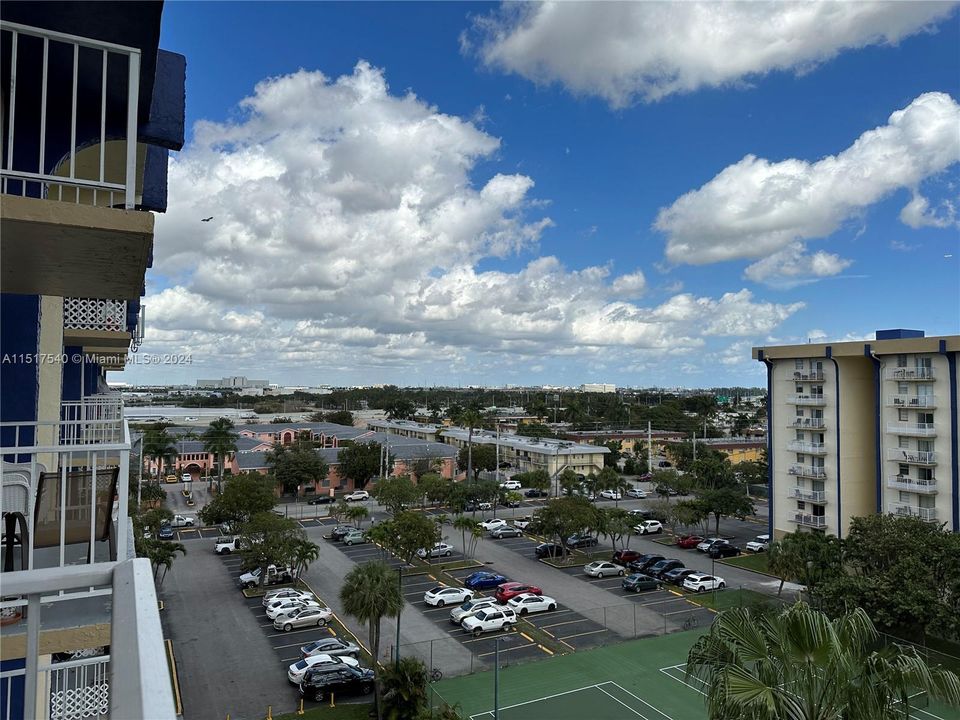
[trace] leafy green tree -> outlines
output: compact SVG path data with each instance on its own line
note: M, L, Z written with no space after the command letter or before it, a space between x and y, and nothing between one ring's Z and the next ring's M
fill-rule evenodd
M149 504L162 503L166 501L166 493L159 482L146 482L141 485L141 504Z
M368 641L373 657L376 661L380 655L381 621L383 617L399 617L405 603L397 579L397 574L382 561L371 561L353 568L346 576L340 590L340 600L345 612L359 621L368 625ZM376 673L374 678L375 690L375 703L378 720L383 720L384 716L381 689L381 673Z
M326 478L328 469L326 464L318 454L313 446L312 442L301 440L287 447L276 442L266 454L265 458L273 476L282 486L285 493L296 494L302 485L317 485L322 478Z
M717 490L734 486L736 483L731 465L727 459L717 453L712 453L698 458L693 467L693 471L697 486L704 489Z
M434 504L439 504L445 500L448 496L451 482L434 473L430 473L419 477L418 485L423 492L423 497Z
M704 491L699 498L714 517L716 522L716 533L719 534L719 524L722 517L736 517L742 520L748 515L755 513L755 507L751 498L742 490L726 487L721 489Z
M398 556L408 564L412 563L417 551L424 548L430 549L436 541L436 523L430 518L419 512L404 511L395 515L392 521L392 526L395 536L391 546Z
M565 496L572 496L580 487L582 482L575 471L568 467L563 470L558 477L559 488Z
M464 512L465 506L469 499L469 493L464 483L459 483L453 482L448 487L446 499L447 505L453 513L460 513Z
M610 452L604 455L603 458L604 467L616 469L620 460L622 457L622 441L611 440L604 443L604 445Z
M572 534L594 528L596 524L596 509L586 498L573 496L575 497L563 497L552 500L539 511L539 521L545 535L557 538L558 543L563 544L566 538Z
M397 664L386 664L380 672L382 677L384 716L387 720L416 720L429 712L428 683L429 678L427 668L421 660L411 657L402 657Z
M707 533L707 529L710 512L705 502L701 500L697 499L695 500L683 500L673 504L673 510L672 515L676 523L686 528L693 526L702 526L703 531Z
M461 448L458 454L458 466L465 470L472 462L472 470L471 479L478 479L480 471L492 471L496 469L496 449L494 445L481 444L474 446ZM472 451L472 461L469 455Z
M512 479L516 480L521 483L522 487L543 490L549 490L551 483L551 479L549 474L544 468L539 468L532 471L514 474Z
M358 529L362 528L362 523L370 514L368 509L361 505L356 505L348 509L346 513L346 517L353 522Z
M398 398L391 402L384 408L388 419L395 420L406 420L412 418L416 409L413 402L404 398Z
M768 570L781 580L777 595L782 593L784 581L795 581L804 585L813 592L819 583L840 573L842 566L843 544L836 536L807 532L795 532L786 535L778 541L771 544L768 551Z
M509 491L504 494L503 499L505 504L511 504L515 505L523 501L523 496L519 492L513 491ZM512 514L515 518L517 508L513 506L512 510Z
M222 492L224 469L227 457L237 451L236 441L237 437L234 425L230 419L221 417L211 422L201 437L205 451L214 455L218 466L218 492Z
M230 477L226 481L222 492L202 509L199 514L204 524L211 525L226 522L236 525L246 522L254 515L271 510L276 505L276 497L270 480L265 476L255 473L245 473Z
M374 442L356 442L340 448L337 458L339 474L347 479L352 480L357 488L363 489L371 479L377 476L380 472L381 454L381 444Z
M597 486L599 490L611 490L621 494L632 488L632 484L626 480L615 470L611 467L606 467L597 475ZM619 500L615 498L615 506L618 506Z
M643 474L646 471L643 465L633 457L627 457L624 462L624 466L623 471L625 475L634 476Z
M635 522L629 512L623 509L616 508L610 509L601 509L597 508L596 514L599 521L597 527L600 532L611 540L613 550L616 550L618 545L622 547L628 547L632 529Z
M372 494L380 504L385 506L391 514L396 515L416 503L419 496L418 489L408 476L391 476L381 479L372 490Z
M323 421L330 423L352 427L354 423L354 418L352 413L346 410L339 410L326 413L323 417Z
M262 512L254 515L239 528L246 541L239 550L245 568L250 569L261 568L260 582L261 586L266 578L266 569L270 564L283 565L292 565L300 544L306 540L306 535L296 521L278 516L271 512Z
M752 720L878 720L911 717L911 696L920 689L954 707L960 707L960 677L940 667L929 667L912 647L895 645L878 651L879 635L866 613L860 607L833 620L803 603L798 603L777 614L757 616L749 608L731 609L717 616L706 635L699 638L687 654L687 677L699 679L707 689L705 701L710 719L745 718Z
M173 513L165 507L150 509L140 516L143 527L151 532L154 537L155 537L161 525L170 521L173 517Z

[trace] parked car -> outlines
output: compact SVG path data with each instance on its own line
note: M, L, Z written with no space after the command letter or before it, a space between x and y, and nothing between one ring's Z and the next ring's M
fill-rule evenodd
M600 498L604 499L615 500L622 500L622 495L619 491L615 490L605 489L599 493Z
M460 625L464 618L484 608L498 605L496 598L488 596L486 597L475 597L468 600L450 611L450 621L455 625Z
M337 656L349 656L354 658L358 658L360 653L360 648L355 644L337 636L332 636L328 637L324 637L301 647L300 650L301 656L305 658L318 654L325 654Z
M178 514L175 514L169 523L173 528L192 527L196 525L196 518L191 516L186 516Z
M423 559L427 557L447 557L451 555L455 548L450 544L441 542L435 545L428 551L423 548L417 550L416 554L419 558Z
M172 526L168 523L164 523L159 526L157 535L159 539L172 539L174 536L174 531Z
M620 566L608 561L594 561L584 566L584 573L589 576L593 577L602 578L606 575L613 575L622 576L626 573L624 567Z
M687 549L695 549L705 538L699 535L683 535L678 538L676 543L680 548Z
M679 567L666 572L663 576L663 581L678 587L682 585L687 576L696 572L695 570L689 568Z
M656 494L663 496L676 496L680 493L675 489L666 485L662 484L656 486L655 490Z
M438 585L425 592L423 599L426 604L431 606L442 607L446 605L456 604L458 605L473 598L474 593L471 589L441 585Z
M737 547L729 543L723 543L712 546L708 551L708 556L713 559L718 559L737 556L741 555L741 550Z
M478 525L486 531L490 531L502 526L507 525L506 521L502 519L498 518L492 518L479 522Z
M288 669L288 679L293 683L299 685L308 671L323 666L346 665L353 667L359 667L359 661L348 656L333 656L325 654L318 654L302 659L297 662L290 665Z
M642 555L639 551L627 549L621 549L614 552L612 558L612 562L624 566L637 559Z
M646 572L650 575L661 580L663 579L663 574L674 569L681 568L685 566L683 562L677 559L664 559L649 567Z
M702 573L692 573L684 579L682 588L699 593L707 590L722 589L726 586L723 579L718 577L712 576Z
M219 555L229 554L240 549L238 543L241 543L241 538L238 536L232 536L228 537L223 536L216 538L215 545L215 553Z
M485 571L478 571L468 576L463 580L463 584L468 588L474 590L483 590L495 588L509 580L502 575Z
M282 566L268 565L266 575L263 581L263 585L273 585L291 582L296 579L296 571L292 568L288 566ZM262 569L258 567L249 572L242 574L238 579L238 584L241 589L252 588L260 584Z
M484 501L477 503L477 507L480 511L484 511L491 510L493 507L492 503Z
M663 527L659 520L644 520L633 529L640 535L662 533Z
M314 595L307 591L292 589L279 589L266 592L262 601L262 606L266 608L275 602L280 600L297 599L314 599Z
M309 607L315 607L319 609L320 605L313 596L308 598L287 598L275 601L266 608L266 615L271 621L282 615L288 615L299 609Z
M631 498L644 499L650 496L648 492L642 489L638 488L631 488L627 490L626 495Z
M331 532L331 538L336 541L342 540L347 534L357 529L353 526L347 525L336 525Z
M542 595L542 591L538 586L520 582L507 582L498 586L493 596L502 604L506 604L512 598L525 593L537 595Z
M287 614L277 616L273 621L273 628L287 632L296 629L313 626L323 627L333 615L332 611L328 608L309 606L296 609Z
M656 516L656 512L652 510L640 508L641 509L635 509L628 511L632 516L646 520L653 519L658 519Z
M374 670L344 665L340 668L325 670L320 668L314 669L307 673L299 686L301 695L308 699L320 701L330 694L337 696L355 694L368 695L374 690Z
M628 568L636 572L645 572L647 568L664 559L664 556L657 554L646 554L642 555L634 561L628 564Z
M746 549L752 552L763 552L769 550L770 538L768 534L757 535L753 540L746 543Z
M356 490L352 492L343 496L344 501L348 502L353 501L364 501L370 499L370 493L364 490Z
M598 542L597 538L591 535L574 534L566 539L565 544L570 548L582 549L583 548L596 546Z
M355 544L363 544L369 542L369 541L365 532L359 529L353 529L343 537L342 540L346 545L351 546Z
M519 518L515 518L513 521L513 525L518 528L522 530L526 529L534 520L533 516L523 516Z
M534 498L549 497L548 491L534 488L529 488L524 492L524 496L528 498Z
M633 573L623 578L621 585L623 589L637 593L649 590L656 590L660 588L660 583L655 579L647 575L639 573Z
M535 557L538 559L563 557L571 552L565 547L555 543L542 543L535 548Z
M506 480L508 481L501 482L499 486L502 489L513 491L521 489L522 486L520 482L516 480Z
M490 537L494 539L510 538L515 537L521 537L523 533L519 528L508 525L502 525L489 532Z
M500 505L509 508L517 508L521 506L521 500L514 498L510 498L503 494L498 501Z
M721 543L727 541L721 538L711 537L710 538L706 538L696 546L697 550L701 552L707 552L711 546L715 543Z
M464 630L478 636L485 632L497 630L508 630L517 620L516 613L508 607L499 606L482 609L475 613L464 618L461 624Z
M510 599L507 604L514 612L522 616L531 613L556 610L557 605L555 600L551 597L528 593L524 593L516 596Z
M335 497L330 494L326 494L322 495L317 495L309 499L307 502L308 505L312 505L331 504L335 502Z

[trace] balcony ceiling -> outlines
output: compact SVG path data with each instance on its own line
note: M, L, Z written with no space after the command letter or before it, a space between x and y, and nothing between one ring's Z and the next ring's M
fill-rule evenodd
M64 202L4 195L0 230L4 242L0 246L0 284L5 292L116 299L140 297L152 246L154 218L152 213L93 207Z

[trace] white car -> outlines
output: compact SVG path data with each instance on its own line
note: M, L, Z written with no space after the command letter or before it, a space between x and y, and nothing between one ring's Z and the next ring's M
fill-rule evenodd
M745 546L747 550L758 553L759 552L763 552L769 549L770 538L769 534L757 535L752 541L747 542Z
M298 662L291 664L288 669L288 679L294 684L299 685L307 671L315 667L325 665L340 664L358 667L360 663L355 659L348 656L333 656L326 654L318 654L302 659Z
M637 488L632 488L627 491L626 496L633 498L643 499L648 498L649 494L647 491Z
M722 541L722 538L708 537L702 542L698 544L696 549L701 552L707 552L712 545L717 542Z
M725 588L725 582L722 578L709 575L702 573L694 573L685 577L682 587L685 589L700 593L706 590L722 589Z
M553 598L528 593L524 593L513 598L508 601L507 606L520 615L525 615L531 613L556 610L557 604Z
M460 625L464 618L482 609L493 606L497 606L498 603L495 597L490 596L488 597L481 597L470 599L450 611L450 621L455 625Z
M503 606L484 608L462 620L461 626L464 630L478 636L484 632L496 630L508 630L517 620L516 613L510 608Z
M519 518L515 518L513 522L514 526L522 530L526 528L534 520L533 516L524 516Z
M356 490L348 494L343 497L344 501L362 501L367 500L371 497L368 491L362 490Z
M646 520L634 528L635 532L641 535L656 533L661 533L663 529L661 522L657 520Z
M498 518L490 518L479 523L479 526L485 530L490 531L502 526L509 524L505 520Z
M473 599L474 591L465 588L453 587L440 585L428 590L424 595L424 600L425 604L438 607L444 607L445 605L460 604L467 600Z
M500 488L503 489L513 491L521 489L522 486L520 482L516 480L508 480L500 483Z
M435 545L429 552L429 557L449 557L455 549L452 545L442 542ZM428 555L428 551L423 548L416 551L416 555L420 558L426 558Z
M602 490L599 495L601 499L617 500L622 500L622 495L619 491L613 490Z
M623 576L625 573L625 568L621 566L608 561L594 561L584 566L584 571L586 575L593 577L602 578L605 576Z
M480 511L484 511L491 510L493 507L492 503L488 502L480 502L477 506Z
M261 604L266 608L278 601L285 600L298 599L311 600L315 599L312 593L306 591L291 589L279 589L266 593Z
M313 598L307 599L289 598L276 601L266 608L266 614L269 619L273 620L282 615L288 615L299 609L309 607L320 607L320 604Z
M185 482L192 482L192 478L190 475L186 473L182 475L182 481Z

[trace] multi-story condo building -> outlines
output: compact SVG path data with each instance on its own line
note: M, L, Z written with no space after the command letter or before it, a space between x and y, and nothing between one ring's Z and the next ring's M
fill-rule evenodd
M406 420L371 419L366 422L367 427L371 430L390 435L396 435L426 441L438 441L438 434L445 426L437 424L429 424Z
M2 539L0 543L0 717L4 720L71 718L174 718L176 711L149 560L135 558L128 504L132 441L120 396L105 383L106 371L122 369L142 338L144 277L152 256L154 212L166 210L167 151L183 147L185 58L159 50L161 2L26 2L4 1L0 23L0 301L0 455L2 459Z
M960 351L960 336L925 337L923 331L899 330L877 331L875 341L864 341L753 348L753 358L766 364L768 381L768 448L770 472L770 528L775 537L801 528L845 536L852 517L880 513L914 516L960 532L960 506L958 432L960 421L957 356Z

